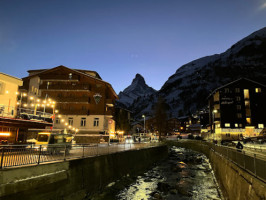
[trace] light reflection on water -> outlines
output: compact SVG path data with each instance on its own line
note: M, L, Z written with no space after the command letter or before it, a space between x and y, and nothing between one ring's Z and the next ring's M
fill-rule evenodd
M178 159L179 157L174 155L174 157L170 157L168 161L163 162L147 172L142 176L138 177L135 183L132 184L127 188L123 190L118 194L116 199L121 200L140 200L161 199L165 199L169 200L176 199L182 200L183 199L196 199L200 200L207 199L220 200L218 189L217 191L217 186L214 181L214 176L209 163L207 159L204 155L200 155L203 161L201 164L195 164L192 158L192 164L188 160L184 161L184 155L182 155L182 160ZM163 182L168 184L170 188L168 191L159 191L158 186L158 182ZM176 154L180 155L180 151L186 155L188 150L179 148L175 148ZM172 171L173 163L180 169L180 171ZM199 157L199 153L195 154Z

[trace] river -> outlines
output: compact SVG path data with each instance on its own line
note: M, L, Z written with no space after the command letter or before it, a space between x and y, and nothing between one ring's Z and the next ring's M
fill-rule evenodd
M190 150L182 148L173 147L169 149L169 155L167 159L157 164L151 169L147 171L140 176L136 177L132 177L128 175L122 179L109 184L106 188L105 192L97 196L89 198L93 200L113 200L111 199L120 200L174 200L186 200L190 199L201 200L217 200L222 199L221 194L209 162L206 156L200 153Z

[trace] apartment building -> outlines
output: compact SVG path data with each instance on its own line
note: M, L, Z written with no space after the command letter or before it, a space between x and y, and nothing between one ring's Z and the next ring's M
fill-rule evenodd
M210 108L209 116L211 128L211 132L213 133L213 138L217 140L225 140L238 139L244 136L250 137L251 136L256 136L266 125L266 86L257 82L244 78L242 78L227 84L213 91L209 98L209 110Z
M115 101L118 97L110 84L102 80L98 73L94 71L73 69L63 66L59 66L51 69L33 70L28 70L29 76L23 78L23 86L19 89L22 91L27 91L28 95L27 103L29 104L39 99L44 99L46 104L39 103L40 109L44 109L48 112L54 113L54 122L53 131L65 131L74 133L78 143L96 142L103 137L108 137L110 132L115 132L115 122L113 119L114 105ZM45 106L50 99L55 105L54 109L48 106Z
M21 106L21 102L17 100L19 96L22 96L22 93L19 93L18 90L19 86L22 86L22 80L13 76L6 74L0 72L0 144L15 144L19 143L20 144L25 142L27 138L27 133L29 128L42 128L49 127L53 124L43 121L32 120L28 119L29 120L22 119L19 112L17 112Z

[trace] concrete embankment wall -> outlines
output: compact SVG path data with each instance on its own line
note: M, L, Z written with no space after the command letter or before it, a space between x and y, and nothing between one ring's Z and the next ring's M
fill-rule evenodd
M168 151L167 146L160 146L146 149L134 150L106 155L81 159L71 160L63 162L53 163L31 166L16 168L5 169L0 171L0 200L12 200L16 199L23 200L25 199L30 200L43 200L41 199L50 200L72 200L85 199L87 195L92 194L101 190L108 184L128 174L135 176L152 166L152 164L164 158L168 155Z
M235 200L266 200L266 184L252 175L247 171L239 167L219 154L210 149L210 147L201 143L200 141L183 141L181 142L169 142L169 144L190 149L204 153L209 159L215 174L216 178L223 193L224 199ZM266 174L266 168L265 171Z

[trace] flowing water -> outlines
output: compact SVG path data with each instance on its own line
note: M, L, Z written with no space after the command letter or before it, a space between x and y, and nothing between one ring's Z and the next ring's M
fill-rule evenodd
M106 199L129 200L155 200L159 199L170 200L185 200L189 199L202 200L216 200L221 199L220 193L212 170L208 160L205 155L197 152L182 148L172 147L169 152L169 156L168 158L140 176L136 177L131 185L120 181L118 185L116 182L110 184L107 188L108 193L102 194L101 198L92 198L95 199Z

